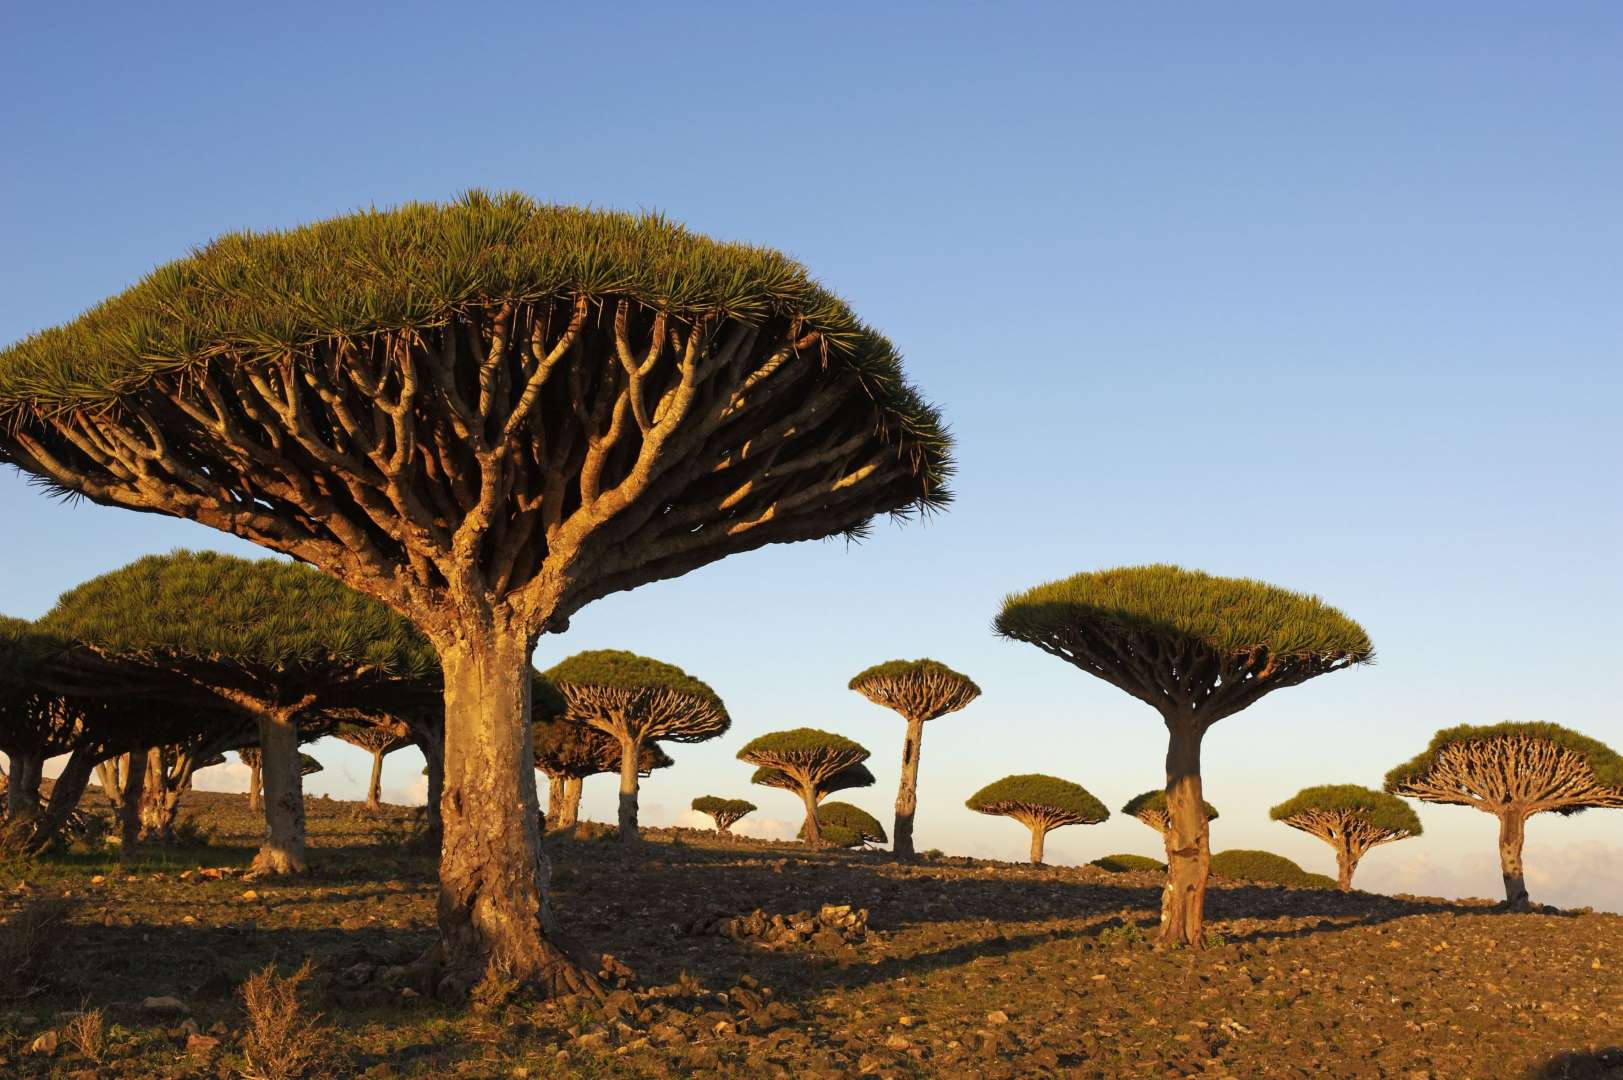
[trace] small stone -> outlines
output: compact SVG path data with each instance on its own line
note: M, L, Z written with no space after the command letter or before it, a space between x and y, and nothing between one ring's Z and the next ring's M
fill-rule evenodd
M220 1040L215 1036L193 1033L188 1036L186 1043L186 1050L188 1054L201 1055L206 1055L212 1052L219 1044Z
M910 1027L914 1025L918 1022L916 1017L909 1015L903 1015L898 1018L898 1024L904 1027Z
M601 1031L583 1033L575 1039L574 1043L578 1048L587 1049L606 1049L608 1044L608 1033Z
M402 1001L408 1001L416 999L420 996L417 990L410 987L402 987L398 995Z
M196 1021L188 1016L178 1027L181 1032L189 1037L200 1033L200 1028Z
M35 1054L52 1055L56 1053L59 1043L59 1038L55 1030L43 1032L29 1044L28 1051Z
M986 1014L986 1019L988 1023L1000 1025L1009 1023L1009 1017L1005 1011L1001 1010L994 1010Z
M96 874L91 879L91 884L98 885L105 883L106 879L104 875Z
M723 1020L716 1023L712 1030L715 1035L720 1036L724 1036L734 1033L735 1027L732 1022Z
M258 893L252 889L247 889L241 895L241 899L244 901L254 901L259 898Z
M884 1046L889 1049L895 1051L906 1051L911 1045L910 1041L905 1037L899 1034L894 1034L886 1039Z
M186 1004L175 996L149 996L142 1001L142 1009L150 1013L174 1015L184 1015L190 1011Z

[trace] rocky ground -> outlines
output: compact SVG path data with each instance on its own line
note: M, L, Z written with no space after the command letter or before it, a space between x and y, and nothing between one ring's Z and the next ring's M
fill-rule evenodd
M821 853L682 830L657 830L636 854L589 826L579 838L549 838L556 904L580 951L602 960L608 1000L537 1003L518 998L450 1008L412 986L410 962L433 941L433 859L411 840L411 812L397 807L376 818L356 804L311 799L312 873L292 883L243 880L258 829L241 796L190 793L188 815L209 838L207 845L143 853L124 865L104 853L67 853L37 863L0 865L0 1075L24 1077L213 1077L245 1072L242 983L272 961L286 973L313 959L305 1001L317 1020L308 1075L386 1077L856 1076L895 1077L1396 1077L1407 1078L1623 1077L1623 916L1574 912L1506 914L1489 905L1217 883L1209 894L1210 948L1158 953L1145 941L1158 909L1158 878L1083 868L1042 869L942 857L900 867L871 852ZM99 1046L72 1020L98 1009L103 1023Z

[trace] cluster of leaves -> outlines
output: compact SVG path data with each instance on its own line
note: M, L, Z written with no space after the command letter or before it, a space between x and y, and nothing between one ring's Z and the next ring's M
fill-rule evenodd
M1339 610L1314 597L1249 579L1214 576L1165 563L1082 573L1008 596L993 624L998 634L1021 641L1045 640L1064 633L1078 624L1107 625L1169 638L1195 640L1220 653L1233 654L1264 648L1276 655L1352 658L1364 663L1373 660L1373 645L1363 629Z
M988 812L988 808L1004 804L1017 804L1061 811L1079 816L1084 823L1099 823L1109 818L1109 812L1103 803L1081 786L1056 777L1040 774L1020 774L1009 776L989 784L966 800L967 807L978 812Z
M1352 812L1373 827L1393 832L1406 832L1411 836L1423 833L1421 822L1410 805L1395 796L1356 785L1322 785L1306 788L1270 810L1270 817L1277 821L1283 821L1309 811Z
M915 660L892 660L869 667L852 678L848 684L849 689L858 690L866 683L930 675L934 675L968 685L978 696L980 688L967 676L933 659L924 658Z
M880 822L870 814L853 804L842 802L830 802L818 807L817 816L824 842L837 847L859 848L871 843L888 843L888 837ZM805 839L806 826L803 822L798 835L801 840Z
M1386 788L1390 790L1404 783L1421 779L1434 768L1437 754L1446 747L1454 744L1488 742L1498 739L1521 738L1541 740L1575 752L1582 756L1599 784L1623 789L1623 757L1601 742L1555 724L1535 722L1505 722L1493 725L1462 725L1438 731L1424 751L1413 759L1391 770L1385 777Z
M1166 864L1150 857L1133 854L1113 854L1090 861L1089 865L1114 873L1141 871L1155 872L1167 870Z
M1251 882L1306 887L1335 888L1336 882L1327 876L1308 872L1288 858L1266 851L1242 849L1232 849L1212 855L1210 863L1210 872L1224 877Z
M867 754L866 749L853 740L831 732L803 727L764 734L752 740L740 749L737 756L742 760L750 761L758 757L764 759L804 754L814 754L840 751Z
M719 709L723 708L720 698L710 686L676 666L623 650L590 650L573 655L545 672L544 678L554 683L628 690L666 690L702 699Z
M448 205L421 203L355 213L281 232L229 234L164 267L66 325L36 334L0 353L0 420L29 409L56 411L106 403L159 375L176 374L212 361L251 362L298 354L331 337L439 327L469 309L496 301L542 302L565 296L625 297L683 319L723 316L754 324L778 317L821 333L830 359L853 372L882 412L881 425L915 458L933 493L950 471L949 442L938 413L908 385L892 343L859 321L844 302L812 280L802 265L768 248L715 242L660 217L541 204L522 195L472 192Z
M404 677L434 677L439 672L436 653L418 629L385 606L304 565L280 559L249 560L218 553L179 551L167 555L146 557L68 590L39 624L43 631L121 654L143 656L159 652L276 668L318 662L370 667Z
M1154 789L1134 797L1123 806L1121 812L1129 816L1136 816L1141 813L1168 813L1168 805L1166 793L1163 789ZM1208 821L1218 819L1219 813L1210 803L1203 800L1202 805Z
M702 796L692 800L691 807L694 811L707 814L723 814L743 816L758 809L755 804L743 799L730 799L714 796Z

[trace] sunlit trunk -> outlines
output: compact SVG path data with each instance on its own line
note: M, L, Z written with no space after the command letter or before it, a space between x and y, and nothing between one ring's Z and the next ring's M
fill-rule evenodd
M384 756L381 751L372 751L373 760L367 798L367 808L375 814L381 810L381 772Z
M1522 855L1525 833L1526 812L1519 807L1508 807L1498 815L1500 826L1499 848L1504 886L1508 905L1516 910L1530 907L1530 899L1525 884Z
M1034 865L1042 865L1044 858L1045 839L1047 830L1043 824L1038 822L1030 822L1029 826L1031 834L1030 855L1030 862Z
M1167 759L1167 797L1170 822L1168 852L1168 894L1165 899L1160 940L1163 945L1184 944L1199 947L1203 942L1203 906L1210 861L1208 823L1204 810L1200 766L1200 753L1203 730L1188 721L1169 722L1170 738Z
M639 740L622 738L618 815L619 838L624 843L633 844L640 839L638 829L638 805L639 783L638 768L641 746Z
M806 784L802 792L806 813L804 828L806 836L806 843L808 847L820 848L823 843L821 830L817 815L817 799L814 791L810 784Z
M905 739L898 796L896 801L893 835L893 854L900 859L912 859L915 853L913 839L914 820L917 807L917 780L924 722L920 719L909 719Z
M305 868L305 824L301 770L298 755L298 730L295 711L287 709L273 709L258 716L261 771L264 793L265 839L253 863L253 872L264 875L288 875L302 873Z

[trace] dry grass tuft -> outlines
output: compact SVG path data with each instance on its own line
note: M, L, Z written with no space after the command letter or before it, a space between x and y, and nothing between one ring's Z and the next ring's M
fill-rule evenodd
M65 1024L62 1037L83 1056L97 1064L101 1064L105 1048L104 1018L101 1009L90 1009L83 1005Z
M245 1066L241 1074L244 1080L292 1080L313 1074L331 1075L323 1033L318 1026L319 1015L308 1015L299 994L313 969L309 959L296 971L287 977L279 976L272 963L243 983L241 994L249 1026L243 1041Z

